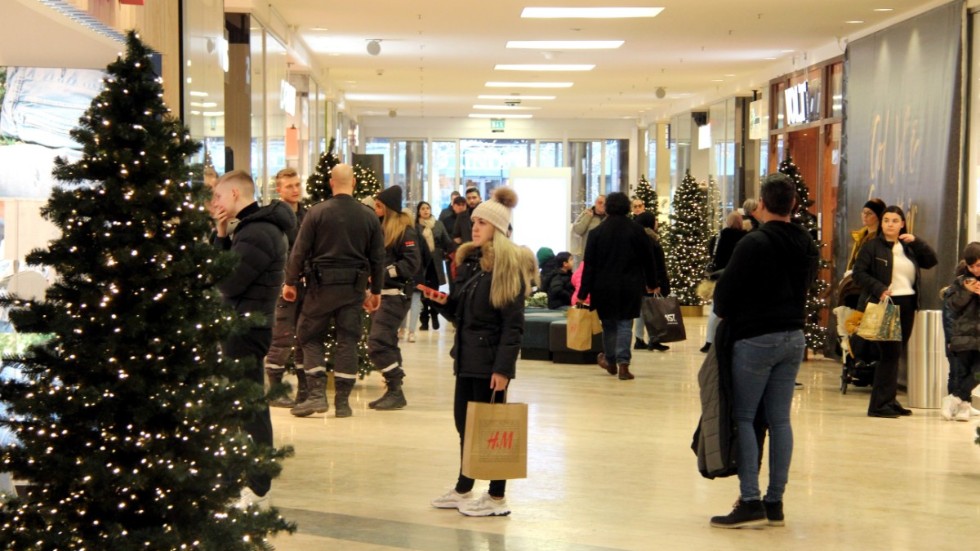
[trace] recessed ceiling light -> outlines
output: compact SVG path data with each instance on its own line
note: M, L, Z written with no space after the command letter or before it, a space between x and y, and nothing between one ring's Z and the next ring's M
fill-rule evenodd
M712 79L711 82L724 82L724 79Z
M526 95L515 94L511 95L479 95L477 99L492 100L554 100L557 96L549 95Z
M844 22L847 24L862 24L865 22L862 20L848 20Z
M538 110L541 108L539 107L522 106L500 105L491 105L475 104L472 109L485 110L494 110L515 111Z
M569 88L573 86L573 82L513 82L489 81L485 83L485 87L498 88Z
M595 68L595 64L497 64L493 69L503 71L590 71Z
M311 27L311 29L309 30L319 32L328 31L329 29L325 27Z
M726 74L723 76L730 78L737 76L734 74Z
M660 7L595 7L573 8L551 7L527 7L522 11L521 18L588 18L592 19L609 18L633 18L654 17L660 14L664 8Z
M795 51L791 49L783 49L779 51L782 53L792 53Z
M564 50L579 49L583 50L596 49L616 49L620 47L624 44L624 40L533 40L529 41L508 41L506 47L512 49L533 49L556 50Z
M775 60L778 58L774 57L765 57L764 60Z
M890 12L895 10L892 8L876 8L872 11L877 12Z
M193 97L208 97L208 93L203 91L195 91L193 90L189 92L189 95Z
M208 108L217 107L218 104L215 102L190 102L191 107L195 107Z
M498 113L491 114L478 113L471 113L468 117L473 118L512 119L528 119L533 118L531 114Z
M418 101L418 96L391 94L365 93L347 92L349 93L345 93L345 98L350 101L371 102L384 102L389 103Z

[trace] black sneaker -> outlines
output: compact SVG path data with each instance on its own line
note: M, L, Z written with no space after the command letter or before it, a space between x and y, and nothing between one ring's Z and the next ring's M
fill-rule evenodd
M740 499L734 504L732 512L725 516L716 516L711 518L710 524L712 527L725 528L738 528L764 526L767 522L766 512L762 500L744 501Z
M891 408L885 407L880 409L874 410L868 410L868 417L889 418L897 418L901 415Z
M711 343L706 343L700 348L700 352L705 353L709 352L710 349L712 345Z
M669 350L669 347L658 342L654 342L652 341L649 345L649 350L654 350L661 351L661 352Z
M639 338L635 338L633 349L636 350L643 350L647 349L647 345L643 339Z
M782 501L774 502L763 501L765 511L769 526L781 527L785 525L783 511L783 506Z

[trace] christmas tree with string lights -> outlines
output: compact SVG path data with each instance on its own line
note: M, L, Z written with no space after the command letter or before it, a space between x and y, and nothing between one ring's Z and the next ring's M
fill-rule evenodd
M709 255L707 244L710 237L707 203L707 192L704 186L698 184L688 170L673 198L670 225L666 233L665 251L672 292L681 305L693 306L702 305L703 301L696 291L698 284L704 277Z
M357 200L377 196L383 189L382 184L372 170L359 165L353 165L353 171L356 184L353 196Z
M308 178L306 185L306 190L308 197L306 206L308 207L330 198L333 194L329 183L331 172L334 166L340 163L339 158L335 155L334 150L336 142L336 138L330 138L328 149L321 155L315 170Z
M657 194L650 184L645 175L641 175L640 180L635 192L636 198L644 202L646 211L651 212L659 221L659 203Z
M707 203L709 226L709 233L712 235L717 234L724 226L725 218L724 214L720 189L714 177L709 175L708 181L705 186L707 199Z
M815 203L809 198L809 191L797 166L788 154L786 159L781 162L777 171L786 175L794 182L797 193L797 204L793 213L792 220L807 230L813 238L821 254L818 266L818 274L829 267L829 262L823 259L822 250L825 245L819 238L819 226L817 217L808 209ZM804 330L807 346L810 350L823 351L827 342L827 330L822 322L822 317L828 305L826 294L829 283L817 276L807 295L805 313L805 326Z
M234 268L237 259L212 247L205 238L210 228L202 184L191 183L186 159L199 147L162 102L162 82L153 72L149 51L132 31L128 34L126 54L108 67L105 86L70 135L84 148L79 162L56 161L55 175L60 182L41 213L61 230L61 236L27 256L27 263L50 266L60 275L42 300L4 299L17 332L47 334L51 338L5 360L19 365L24 377L0 383L0 396L10 414L0 421L20 442L0 450L1 469L28 483L24 496L6 496L0 507L0 549L183 550L268 550L268 534L293 529L276 511L240 510L231 507L251 473L277 474L288 451L257 447L241 429L243 419L257 411L263 400L263 388L245 376L247 366L222 360L217 344L232 332L248 329L221 301L214 285Z

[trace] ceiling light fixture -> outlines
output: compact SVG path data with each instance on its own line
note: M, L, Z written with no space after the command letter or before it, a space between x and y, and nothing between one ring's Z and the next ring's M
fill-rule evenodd
M539 107L535 107L511 105L494 105L474 104L472 109L485 110L496 110L515 111L538 110L541 108Z
M485 83L485 87L496 88L571 88L574 83L570 82L515 82L493 81L489 81Z
M530 114L498 113L491 114L487 113L471 113L468 118L478 118L501 119L507 118L508 119L529 119L534 116Z
M595 68L595 64L496 64L494 70L502 71L590 71Z
M526 41L508 41L505 46L510 49L533 49L556 50L570 50L574 49L579 50L619 49L624 43L624 40L530 40Z
M862 20L848 20L844 22L847 24L862 24L865 22Z
M596 19L619 18L646 18L655 17L663 11L663 7L578 7L574 8L560 7L525 7L521 14L521 18L546 18L550 19L563 18L581 18Z
M890 12L895 10L892 8L877 8L872 10L875 12Z
M489 100L552 100L556 99L556 96L550 95L522 95L518 94L506 95L494 95L478 95L478 99Z

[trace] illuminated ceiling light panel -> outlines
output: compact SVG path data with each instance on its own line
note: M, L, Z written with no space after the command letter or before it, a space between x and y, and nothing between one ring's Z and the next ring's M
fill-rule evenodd
M496 88L571 88L574 84L571 82L515 82L489 81L485 83L485 87Z
M494 69L500 71L590 71L595 68L595 64L496 64Z
M374 101L383 102L407 102L418 101L418 96L390 94L362 93L350 92L345 93L345 98L350 101L357 101L370 102Z
M588 50L615 49L619 48L624 44L624 40L530 40L528 41L508 41L506 47L512 49L532 49L555 50Z
M521 18L582 18L597 19L620 18L646 18L655 17L663 11L663 7L533 7L527 7L522 11Z
M534 100L552 100L556 99L556 96L550 95L500 95L487 94L483 95L479 95L477 99L486 100L500 100L511 101Z
M499 119L528 119L533 118L531 114L498 113L493 114L475 113L469 114L469 118L476 118Z
M522 106L498 105L494 105L474 104L472 109L485 110L519 111L534 110L539 110L541 107Z

